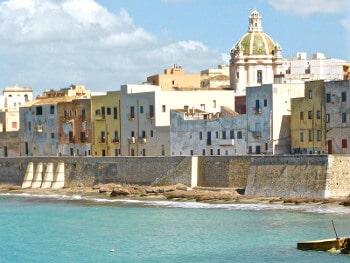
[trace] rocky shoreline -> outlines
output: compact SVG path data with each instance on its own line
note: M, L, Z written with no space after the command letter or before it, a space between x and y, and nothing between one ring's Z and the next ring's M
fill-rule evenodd
M0 193L23 193L44 195L53 194L73 196L74 195L80 195L86 197L106 198L107 199L124 198L142 200L146 200L150 199L155 200L190 201L212 203L278 203L295 205L304 204L325 204L345 206L350 206L350 197L346 198L324 198L274 197L248 196L243 194L241 189L227 188L213 188L197 187L191 188L185 185L153 186L133 185L112 184L99 184L92 187L84 187L80 186L58 189L33 189L31 188L23 189L19 186L9 185L0 185Z

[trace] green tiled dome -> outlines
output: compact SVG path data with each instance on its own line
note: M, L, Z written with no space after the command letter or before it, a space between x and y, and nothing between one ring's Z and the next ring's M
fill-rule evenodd
M266 33L262 32L249 32L242 37L240 41L236 44L235 49L238 49L243 50L243 54L246 55L267 55L272 54L275 44L274 42Z

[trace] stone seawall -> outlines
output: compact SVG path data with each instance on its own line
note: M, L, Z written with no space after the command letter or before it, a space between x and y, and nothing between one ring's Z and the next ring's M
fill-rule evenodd
M317 197L347 197L350 193L350 156L320 155L305 155L301 156L201 156L195 157L187 156L165 157L34 157L12 158L0 158L0 184L22 185L28 163L32 162L35 166L42 162L44 170L50 165L56 168L59 163L64 163L64 187L85 186L89 187L96 184L117 183L148 185L169 185L181 183L190 186L245 188L245 195L262 196Z

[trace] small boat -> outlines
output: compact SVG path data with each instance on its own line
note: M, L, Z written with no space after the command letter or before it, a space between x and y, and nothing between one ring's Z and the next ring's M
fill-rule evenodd
M340 250L344 248L344 242L349 238L343 237L339 237L341 238L336 238L320 240L301 242L297 243L297 249L302 250L307 250L324 251L328 251L333 249L338 250Z

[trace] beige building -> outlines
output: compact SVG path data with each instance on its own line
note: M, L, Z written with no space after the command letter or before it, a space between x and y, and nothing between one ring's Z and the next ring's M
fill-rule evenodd
M315 81L305 82L305 91L303 96L299 98L293 98L291 110L292 110L291 123L291 152L297 154L304 154L325 153L327 152L326 145L325 113L326 110L325 99L324 80Z
M173 68L169 68L164 70L164 74L159 74L147 77L147 83L152 85L161 86L162 90L168 90L189 89L194 89L200 87L200 74L186 74L183 68L174 64Z
M19 107L29 101L33 100L33 92L31 88L25 87L20 87L16 85L12 87L7 87L3 90L3 94L0 98L0 131L4 131L8 132L13 131L19 131Z
M104 94L97 95L92 94L91 99L91 114L93 131L92 152L92 156L119 156L121 153L121 145L120 141L121 137L120 116L120 91L109 91Z
M214 69L209 69L201 71L201 83L200 85L202 89L215 88L225 88L229 89L230 85L229 65L223 64L222 65L218 65L218 67Z

